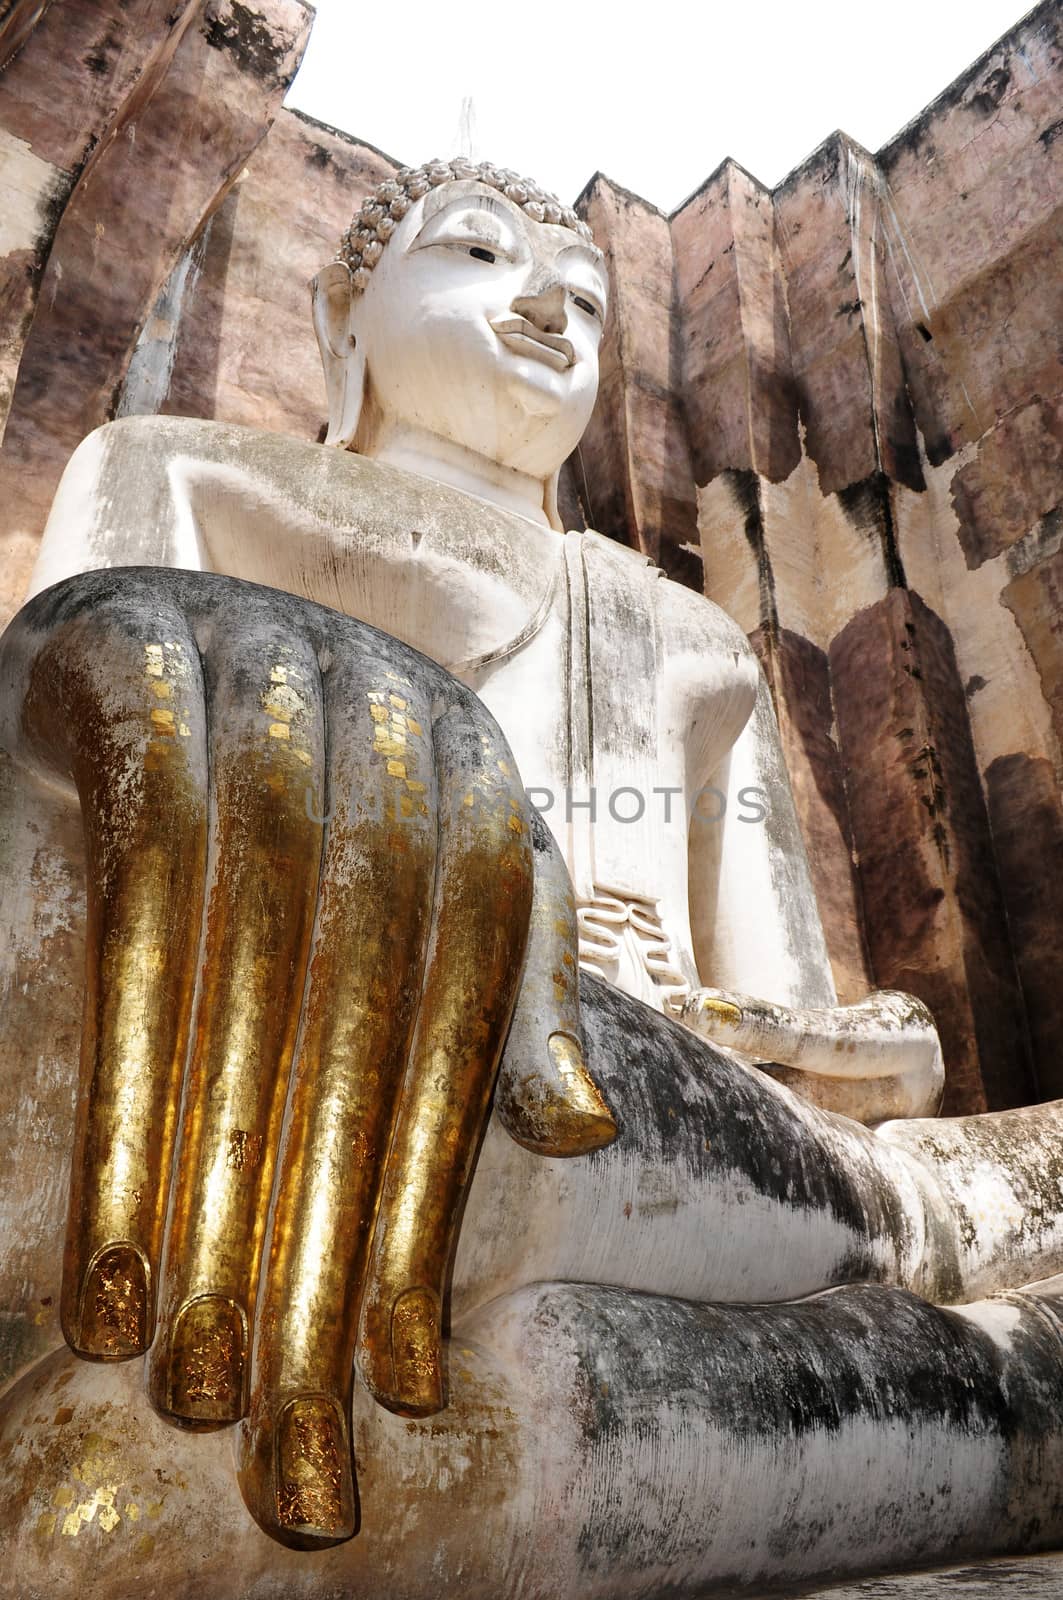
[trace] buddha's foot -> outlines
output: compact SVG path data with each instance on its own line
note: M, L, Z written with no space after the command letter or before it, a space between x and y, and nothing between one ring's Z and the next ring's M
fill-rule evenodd
M277 1600L494 1600L519 1593L569 1600L599 1595L697 1600L797 1587L982 1555L1060 1546L1063 1525L1058 1486L1063 1477L1063 1354L1055 1296L1019 1293L959 1308L937 1308L902 1290L862 1284L776 1305L707 1305L574 1282L535 1284L495 1299L461 1324L449 1343L450 1404L426 1422L394 1416L356 1387L351 1422L331 1393L293 1394L241 1430L240 1484L254 1521L239 1500L227 1435L174 1430L150 1408L135 1364L82 1362L61 1349L20 1379L0 1400L0 1449L6 1492L0 1504L0 1600ZM349 1460L354 1440L362 1479L356 1504Z

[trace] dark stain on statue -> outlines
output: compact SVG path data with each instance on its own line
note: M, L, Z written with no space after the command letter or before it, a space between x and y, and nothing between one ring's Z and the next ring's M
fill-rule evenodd
M1060 1335L1038 1305L1017 1298L1014 1320L1003 1337L903 1291L862 1284L781 1306L701 1305L581 1285L552 1285L542 1289L535 1321L551 1347L579 1352L577 1414L585 1443L590 1491L578 1549L587 1572L609 1572L617 1562L655 1569L661 1560L662 1528L673 1560L709 1536L715 1498L710 1484L693 1517L681 1504L670 1504L663 1519L653 1467L681 1430L709 1440L722 1485L751 1448L802 1456L805 1442L827 1433L843 1446L847 1431L864 1423L996 1441L1000 1457L1043 1449L1058 1412ZM828 1520L792 1520L781 1507L778 1521L756 1526L753 1541L769 1573L783 1555L822 1560L835 1533ZM640 1479L630 1504L647 1507L647 1518L617 1516L615 1502L595 1495L594 1483L609 1481L618 1455ZM877 1507L871 1493L866 1514L890 1515L888 1498ZM926 1499L948 1498L952 1487L946 1478ZM680 1584L653 1594L700 1594ZM726 1592L722 1575L714 1592Z
M852 1236L846 1276L874 1281L884 1277L883 1250L894 1256L910 1246L910 1224L896 1193L876 1175L869 1133L866 1165L855 1151L846 1167L831 1158L831 1120L825 1117L818 1130L808 1130L808 1108L783 1087L765 1095L765 1083L721 1055L707 1042L592 975L581 974L581 1008L588 1067L620 1122L617 1149L629 1146L654 1166L704 1179L722 1171L740 1175L752 1191L798 1211L829 1212Z

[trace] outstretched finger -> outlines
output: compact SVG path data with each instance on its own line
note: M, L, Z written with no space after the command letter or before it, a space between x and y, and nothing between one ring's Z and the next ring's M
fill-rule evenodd
M266 1217L302 997L320 867L322 827L306 797L320 788L324 765L324 729L320 677L315 653L271 608L245 595L241 629L236 640L217 629L204 652L213 796L206 918L199 965L201 974L160 1294L159 1327L149 1360L148 1389L156 1409L188 1424L206 1426L235 1422L245 1413L249 1344Z
M447 710L432 726L439 788L440 846L433 933L410 1063L384 1179L365 1297L359 1363L367 1386L380 1403L404 1415L425 1415L442 1407L441 1325L444 1284L464 1195L487 1116L499 1058L519 986L531 908L533 868L527 803L504 739L484 708L471 697Z
M435 792L428 736L434 679L427 662L419 678L382 666L378 645L347 638L341 659L324 674L329 751L326 837L303 1023L288 1110L255 1332L250 1410L240 1438L240 1479L245 1501L262 1528L283 1542L310 1549L351 1537L356 1521L348 1416L360 1296L379 1189L416 1015L431 910L436 851Z
M207 835L207 758L202 678L195 640L178 610L129 579L116 591L52 601L62 621L37 663L25 705L28 735L70 771L80 797L87 852L86 982L78 1105L61 1303L62 1326L68 1342L81 1355L106 1360L140 1355L152 1340L154 1300L199 938Z

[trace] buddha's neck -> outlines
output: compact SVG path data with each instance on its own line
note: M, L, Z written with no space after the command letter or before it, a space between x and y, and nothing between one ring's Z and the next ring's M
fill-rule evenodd
M506 467L438 435L403 422L382 423L365 453L375 459L446 484L512 511L544 527L550 526L544 507L542 481L515 469Z

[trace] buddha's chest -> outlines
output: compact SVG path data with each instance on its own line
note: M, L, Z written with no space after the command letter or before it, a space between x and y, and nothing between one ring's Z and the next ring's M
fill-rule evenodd
M521 646L466 677L505 731L532 803L544 814L563 852L579 896L590 899L600 888L637 898L686 902L688 816L702 786L719 770L734 737L734 686L725 661L670 657L668 635L649 606L642 618L643 636L631 635L628 616L619 627L603 623L604 593L591 594L592 605L578 606L570 590L559 592L546 620Z

